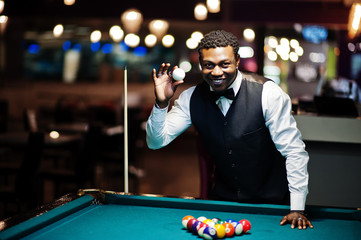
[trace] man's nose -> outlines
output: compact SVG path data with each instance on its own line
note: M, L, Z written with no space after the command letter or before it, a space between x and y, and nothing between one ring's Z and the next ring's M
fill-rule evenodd
M216 65L212 71L212 75L217 76L223 75L223 71L222 68L217 65Z

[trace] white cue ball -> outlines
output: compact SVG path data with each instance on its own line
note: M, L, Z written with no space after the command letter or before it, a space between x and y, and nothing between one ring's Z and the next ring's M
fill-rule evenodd
M182 80L185 78L185 74L184 70L180 68L176 68L172 73L172 75L173 79L177 81Z

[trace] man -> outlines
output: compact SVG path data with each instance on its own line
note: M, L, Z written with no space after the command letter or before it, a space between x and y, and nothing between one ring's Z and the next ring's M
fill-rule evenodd
M170 99L174 96L176 89L183 81L174 81L168 71L170 64L163 63L157 71L153 69L156 102L147 124L147 143L150 149L157 149L167 145L190 126L194 125L215 164L215 183L210 196L214 199L244 202L285 204L290 202L291 212L281 220L281 226L289 222L292 228L306 229L313 226L304 214L305 203L308 190L308 174L307 170L308 154L301 139L301 135L291 114L291 105L289 97L273 82L253 73L239 72L238 67L240 59L238 53L239 46L237 38L230 33L223 31L212 31L201 40L198 49L202 72L203 82L182 92L169 113L168 108ZM230 96L220 96L231 92Z

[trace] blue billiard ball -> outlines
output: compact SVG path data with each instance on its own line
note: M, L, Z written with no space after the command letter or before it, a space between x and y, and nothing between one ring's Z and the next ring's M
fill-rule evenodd
M206 240L211 240L216 238L217 236L217 232L215 228L211 227L209 227L209 226L205 228L203 232L203 238L208 239Z
M192 232L196 234L198 234L198 228L201 223L202 225L202 222L201 221L197 221L193 223L195 224L192 225Z
M240 222L236 222L235 226L234 227L235 231L235 235L241 235L243 231L243 226Z

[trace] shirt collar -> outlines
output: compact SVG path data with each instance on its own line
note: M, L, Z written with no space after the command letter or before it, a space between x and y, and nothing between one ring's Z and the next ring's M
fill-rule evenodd
M233 88L234 93L236 96L240 88L242 81L242 73L238 70L237 69L237 74L236 78L232 84L231 84L229 88Z

